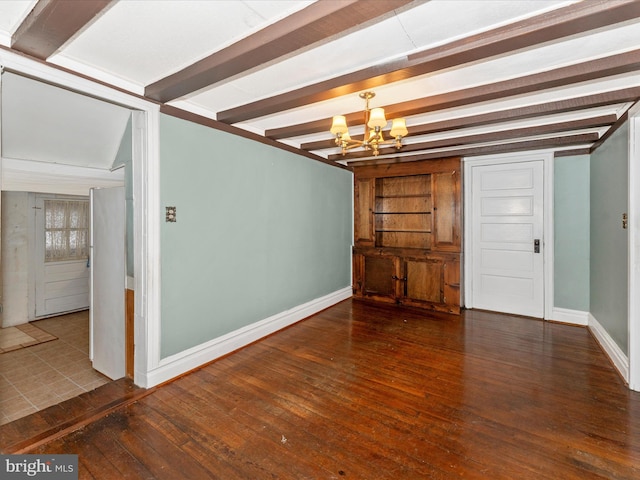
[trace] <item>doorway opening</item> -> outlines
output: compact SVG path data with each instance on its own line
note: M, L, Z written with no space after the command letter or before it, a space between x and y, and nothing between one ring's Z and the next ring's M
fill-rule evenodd
M6 423L110 382L109 378L93 370L90 358L89 261L86 242L81 247L80 236L88 241L89 231L87 220L71 225L60 211L85 220L89 210L89 189L128 185L132 191L133 134L131 109L5 71L2 75L2 282L0 286L2 311L0 327L12 327L30 322L58 338L52 341L5 353L0 353L0 383L3 393L0 423ZM133 193L128 193L131 221L133 226ZM27 211L17 223L9 220L18 218L20 207ZM125 275L119 295L124 306ZM38 226L31 219L40 214ZM31 253L37 250L42 252L42 258ZM61 224L49 221L63 218ZM120 260L124 271L125 257ZM45 210L51 214L47 220Z

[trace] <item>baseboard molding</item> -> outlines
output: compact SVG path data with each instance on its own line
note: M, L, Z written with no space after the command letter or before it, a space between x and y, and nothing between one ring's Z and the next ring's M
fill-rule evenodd
M350 297L353 293L350 286L249 325L207 342L161 360L158 367L142 375L147 382L143 383L149 388L170 380L241 348L264 337L295 323Z
M596 339L610 359L624 380L628 382L629 376L629 360L628 358L604 328L591 313L589 317L588 327L590 331Z
M568 309L556 307L552 307L551 316L548 320L556 321L564 323L576 325L585 326L589 325L589 312Z

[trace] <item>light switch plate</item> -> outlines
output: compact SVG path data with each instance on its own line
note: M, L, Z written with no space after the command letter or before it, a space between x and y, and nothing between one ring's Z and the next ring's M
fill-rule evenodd
M167 206L166 209L166 222L176 222L176 207L174 206Z

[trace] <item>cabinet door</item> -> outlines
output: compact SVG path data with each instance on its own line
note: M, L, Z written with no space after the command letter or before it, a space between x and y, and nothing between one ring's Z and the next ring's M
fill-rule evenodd
M362 283L362 296L384 301L396 302L397 296L397 278L399 262L398 257L392 256L368 255L362 255L363 266L362 267L363 276Z
M460 289L459 285L460 275L460 264L457 254L447 254L442 256L437 255L420 258L405 258L401 260L404 290L400 299L400 303L408 305L431 309L443 312L460 314Z
M403 259L404 287L403 303L420 303L424 302L435 303L442 303L444 295L444 263L441 259L433 258L424 258L420 259Z
M450 251L460 252L460 195L459 174L457 170L452 172L432 174L433 206L433 227L432 248L435 250Z
M354 190L354 241L356 245L363 246L373 246L374 242L374 223L373 218L375 186L375 179L369 178L355 179Z

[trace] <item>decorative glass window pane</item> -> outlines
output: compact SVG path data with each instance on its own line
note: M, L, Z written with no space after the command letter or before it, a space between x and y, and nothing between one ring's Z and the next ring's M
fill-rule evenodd
M85 200L45 200L45 262L87 259L89 250L89 202Z

